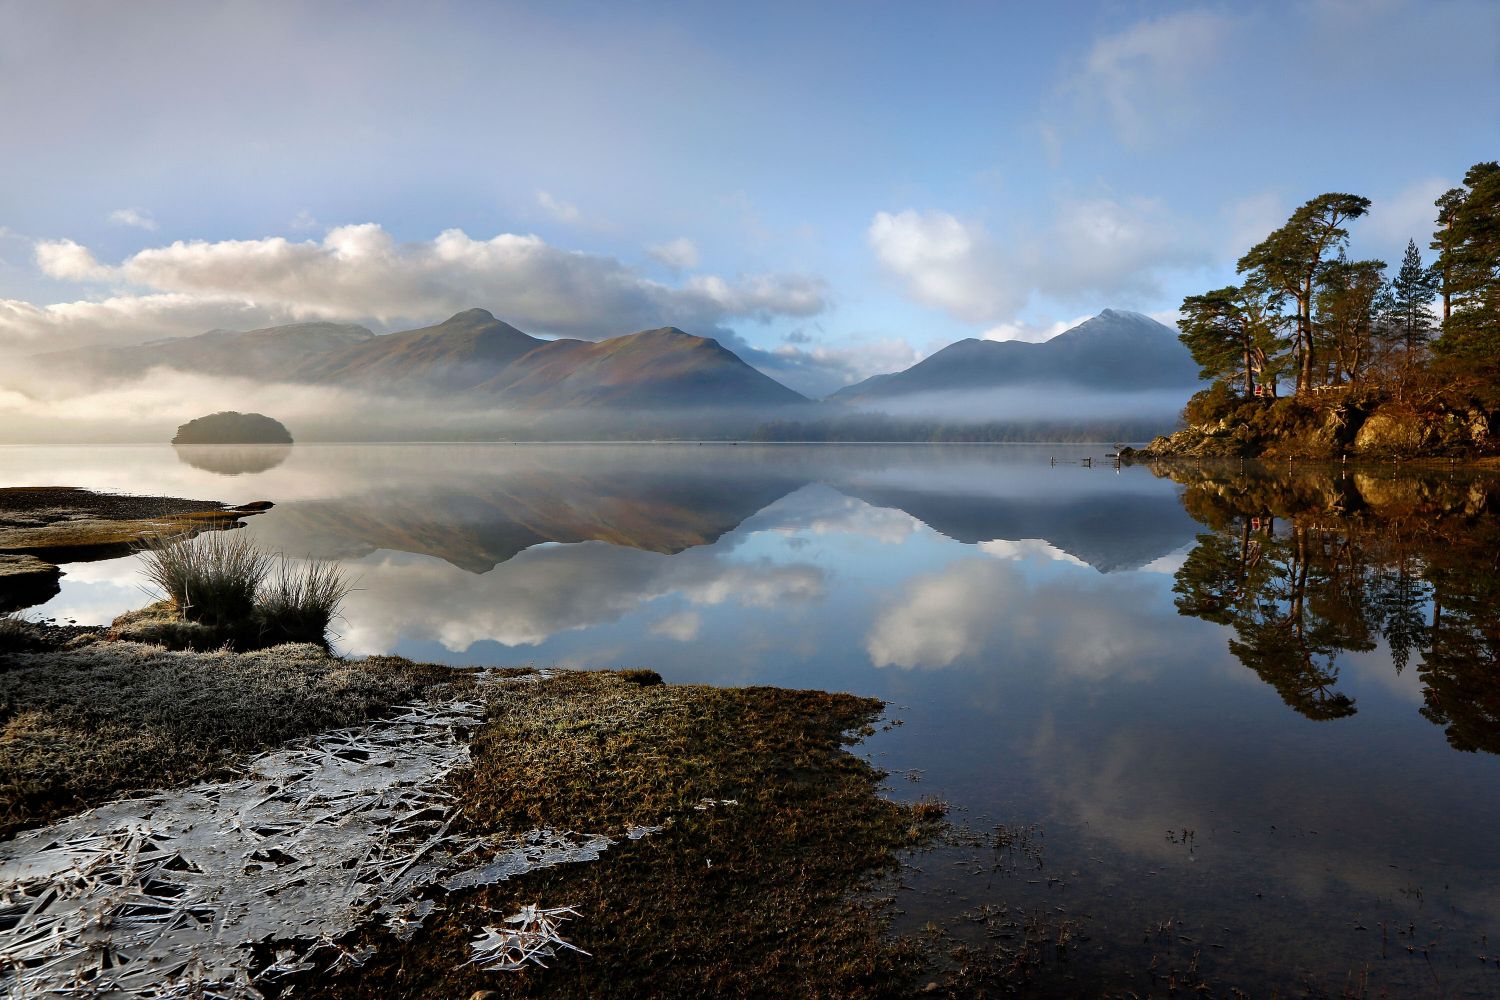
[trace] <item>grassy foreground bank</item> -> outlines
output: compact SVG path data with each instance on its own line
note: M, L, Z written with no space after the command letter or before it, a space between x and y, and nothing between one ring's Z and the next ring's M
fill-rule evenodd
M376 947L364 966L319 967L276 986L314 997L553 996L889 996L909 994L926 963L917 945L888 935L888 911L868 894L880 875L896 870L900 850L925 843L940 827L940 809L898 805L879 796L880 772L845 749L853 735L868 732L884 706L870 699L813 691L666 685L648 671L560 673L540 682L489 685L485 722L470 735L472 764L449 779L462 807L459 834L473 838L545 827L604 834L618 841L599 860L534 872L484 888L445 893L428 925L408 941L374 928L356 932L348 947ZM39 824L133 790L178 785L222 775L255 750L385 713L410 700L473 692L473 673L387 657L347 662L312 646L285 646L249 653L180 651L86 635L59 646L0 654L0 812L5 832ZM469 960L476 929L531 903L576 909L565 935L587 953L518 972L485 971ZM660 828L638 840L624 837L631 827Z

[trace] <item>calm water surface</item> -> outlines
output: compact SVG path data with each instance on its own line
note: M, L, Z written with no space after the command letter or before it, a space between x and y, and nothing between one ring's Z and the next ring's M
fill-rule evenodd
M458 663L655 667L670 681L836 688L886 699L903 724L864 743L897 797L947 799L957 820L988 839L1002 823L1026 848L950 847L916 857L897 898L906 930L934 922L964 940L983 936L980 908L1077 927L1060 988L1091 992L1098 983L1165 994L1170 971L1261 996L1367 989L1369 995L1500 995L1500 572L1499 485L1451 472L1407 476L1158 476L1144 468L1110 468L1100 447L387 445L205 450L180 455L169 447L0 448L0 485L57 485L278 505L246 529L275 550L345 562L360 581L339 627L340 649ZM135 559L69 565L60 596L32 613L98 623L145 602Z

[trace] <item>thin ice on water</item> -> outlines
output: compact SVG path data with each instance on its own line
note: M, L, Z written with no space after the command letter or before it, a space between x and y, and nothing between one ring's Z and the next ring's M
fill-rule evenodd
M589 954L561 937L557 930L563 922L579 914L570 907L543 909L533 904L525 906L517 913L505 918L500 927L486 926L471 944L472 957L469 964L476 964L488 971L518 971L530 963L546 967L544 959L556 957L559 949L571 950L585 956Z
M459 811L443 780L470 757L458 734L483 719L482 701L407 706L395 717L305 740L253 760L244 778L118 801L0 844L0 993L6 996L111 995L146 998L184 997L237 998L262 996L258 986L314 967L361 965L371 952L343 948L337 939L372 919L404 939L436 908L435 891L493 883L539 867L596 859L611 840L544 829L509 838L474 841L450 833ZM258 943L270 944L271 962L254 957Z

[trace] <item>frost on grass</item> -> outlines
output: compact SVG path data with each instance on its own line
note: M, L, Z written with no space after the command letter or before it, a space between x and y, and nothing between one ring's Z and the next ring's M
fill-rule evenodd
M474 841L451 833L459 812L443 779L470 759L461 735L483 720L484 706L478 699L408 706L396 717L299 741L252 760L243 778L111 803L0 845L0 992L7 996L88 995L233 998L254 997L277 978L317 968L361 965L372 952L347 948L338 939L371 920L406 938L440 905L440 890L489 884L536 868L598 858L611 840L542 829L518 836ZM534 933L542 925L517 924L516 932Z

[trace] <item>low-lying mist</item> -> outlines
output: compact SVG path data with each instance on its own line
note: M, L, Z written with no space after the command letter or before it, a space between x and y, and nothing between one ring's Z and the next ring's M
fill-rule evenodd
M1171 426L1193 388L1147 390L1111 393L1070 385L1056 384L1008 388L919 393L858 404L860 410L893 417L970 423L1088 421L1113 420L1146 421L1160 420Z
M1061 387L931 393L859 407L831 402L763 408L667 408L656 410L500 408L458 396L394 396L351 389L203 375L162 367L130 379L60 378L58 374L9 359L0 378L0 443L163 443L187 420L222 410L263 413L285 423L297 441L548 440L758 439L763 440L1139 440L1172 428L1186 393L1168 391L1110 394Z

